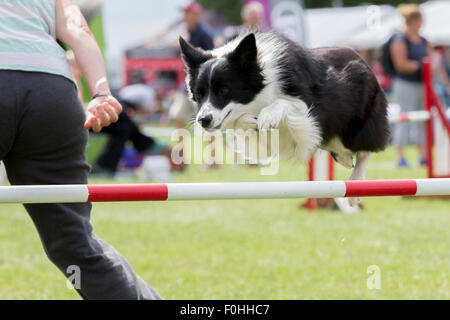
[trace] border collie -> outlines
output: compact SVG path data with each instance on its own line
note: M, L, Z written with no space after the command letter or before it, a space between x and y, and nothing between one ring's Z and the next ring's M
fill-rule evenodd
M312 49L305 48L274 32L257 32L242 35L220 48L210 51L205 51L191 46L181 37L180 46L187 73L186 79L189 96L200 109L195 120L206 130L234 128L265 130L279 128L280 148L288 156L294 156L301 161L307 161L316 149L320 148L329 152L337 162L347 168L354 168L349 179L358 180L365 179L365 175L371 153L385 150L390 134L387 116L387 100L370 68L353 49L332 47ZM360 199L350 199L350 205L356 205ZM353 154L356 154L356 163L353 165Z

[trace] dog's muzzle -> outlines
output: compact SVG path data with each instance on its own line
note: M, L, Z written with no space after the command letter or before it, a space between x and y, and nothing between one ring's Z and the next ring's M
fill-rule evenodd
M211 122L212 124L213 116L211 113L210 113L200 116L197 121L199 122L202 127L206 129L210 128Z

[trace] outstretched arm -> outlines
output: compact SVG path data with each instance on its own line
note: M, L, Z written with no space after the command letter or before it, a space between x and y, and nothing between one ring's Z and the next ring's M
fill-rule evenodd
M56 35L57 39L65 43L72 48L77 63L87 83L92 96L101 95L90 102L86 111L87 115L85 126L88 130L91 128L98 133L102 128L118 120L118 115L122 110L120 103L110 95L110 89L106 79L106 72L103 57L95 39L89 28L87 23L80 10L71 0L56 0Z
M392 43L390 50L393 62L395 69L403 73L408 74L413 74L420 69L420 63L416 61L408 59L407 48L405 41L397 40Z

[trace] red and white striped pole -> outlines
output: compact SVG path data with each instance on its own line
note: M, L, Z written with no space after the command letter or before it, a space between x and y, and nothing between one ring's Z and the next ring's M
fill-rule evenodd
M183 183L161 184L121 185L60 185L38 186L18 186L0 187L0 203L64 203L97 202L146 201L189 200L255 199L296 198L329 198L383 196L450 196L450 178L444 179L419 179L395 180L326 181L286 182L249 182L227 183Z
M425 109L431 114L433 108L437 113L438 117L437 117L446 133L449 140L450 138L450 124L446 116L433 88L433 81L430 58L425 58L423 61L423 71L422 75L423 81L425 105ZM436 142L433 133L433 124L431 120L426 122L427 155L428 177L431 178L442 176L442 174L435 174L435 170L433 150L433 146ZM447 158L445 167L449 167L450 158L450 154L446 154L444 158ZM450 176L450 172L444 175L446 177ZM448 139L446 144L448 145ZM437 147L443 147L442 145ZM447 151L450 153L450 150Z

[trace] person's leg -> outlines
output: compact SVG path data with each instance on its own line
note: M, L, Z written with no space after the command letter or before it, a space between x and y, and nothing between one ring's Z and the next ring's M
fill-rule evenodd
M399 159L403 159L405 158L404 151L404 147L403 145L399 145L397 148L397 154Z
M123 114L121 114L118 121L112 124L108 127L104 129L105 134L108 134L109 138L106 146L101 154L95 162L94 168L97 166L112 173L115 173L123 153L123 150L127 141L129 140L133 132L133 128L127 120Z
M13 144L16 130L15 131L16 122L15 118L16 110L16 104L15 91L11 87L11 82L14 77L14 73L7 71L0 71L0 90L1 94L0 105L0 162L4 158L11 148Z
M139 153L143 153L148 151L153 147L155 143L154 139L143 134L135 123L128 115L124 114L124 122L126 121L127 124L130 129L130 134L129 139L133 144L136 149Z
M411 93L411 88L410 84L406 81L399 79L395 79L393 83L393 90L392 92L393 102L399 104L401 109L400 109L402 113L409 112L415 110L415 104L414 93ZM406 160L404 153L404 146L408 145L411 139L410 138L411 124L407 123L397 123L394 130L393 135L393 145L397 147L398 161L398 166L403 167L409 167L409 164Z
M15 142L5 157L5 164L10 182L14 185L86 184L89 167L84 156L89 133L83 128L85 118L83 109L77 99L76 90L71 82L60 77L41 74L24 73L16 85L20 87L24 95L17 98L20 108L16 114L17 124ZM136 274L128 262L112 247L93 234L90 219L91 204L87 203L78 204L42 204L25 206L39 233L45 252L53 263L68 277L68 267L75 266L80 270L80 287L76 289L84 299L160 299L159 295Z
M427 155L425 141L425 122L419 122L415 124L416 135L415 142L418 146L419 158L420 156L419 163L421 165L426 165L427 159ZM423 87L421 83L416 84L414 91L415 101L415 105L414 103L415 110L425 110L424 101L424 91Z

